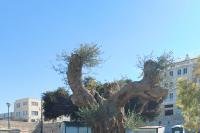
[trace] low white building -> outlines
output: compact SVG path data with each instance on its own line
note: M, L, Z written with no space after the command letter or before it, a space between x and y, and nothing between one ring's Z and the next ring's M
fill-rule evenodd
M14 113L15 117L14 115L15 120L17 120L31 122L39 121L41 118L41 113L42 109L41 104L41 100L29 98L23 98L25 99L20 99L15 101L14 106Z

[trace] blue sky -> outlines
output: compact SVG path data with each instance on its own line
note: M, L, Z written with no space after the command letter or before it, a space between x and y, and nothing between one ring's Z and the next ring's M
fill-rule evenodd
M78 47L80 43L96 43L100 45L103 52L102 57L106 60L103 64L93 70L91 74L101 81L110 81L118 79L124 75L134 80L138 80L139 71L136 66L137 62L137 55L143 55L151 53L152 50L155 55L159 55L165 51L173 50L175 58L184 58L187 53L192 57L200 55L200 5L200 1L196 0L162 0L164 1L156 0L100 0L60 0L56 1L46 0L12 0L0 1L0 92L0 113L5 112L7 108L5 103L9 102L13 103L15 99L27 97L40 98L42 92L49 90L53 90L60 86L64 86L61 76L56 73L52 68L52 64L56 64L56 54L61 53L64 49L68 52Z

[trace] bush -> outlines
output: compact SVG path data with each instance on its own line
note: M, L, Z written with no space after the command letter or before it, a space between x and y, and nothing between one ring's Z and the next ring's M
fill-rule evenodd
M125 127L126 128L133 130L138 127L143 125L144 123L143 119L140 115L135 113L135 112L128 111L126 118Z

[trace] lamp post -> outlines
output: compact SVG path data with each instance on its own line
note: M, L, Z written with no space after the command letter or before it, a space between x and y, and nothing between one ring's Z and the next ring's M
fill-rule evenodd
M9 109L11 104L10 103L6 103L6 104L8 108L8 129L10 129L10 114Z

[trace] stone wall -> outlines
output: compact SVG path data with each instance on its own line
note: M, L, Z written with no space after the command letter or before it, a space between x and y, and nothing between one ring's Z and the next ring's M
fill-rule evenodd
M59 130L61 130L60 126L61 128L61 124L59 123L44 123L43 126L43 133L58 133L62 132ZM35 128L35 130L31 133L40 133L41 131L41 124L39 123Z
M40 133L41 129L41 124L37 122L31 123L33 122L28 122L14 121L10 121L11 128L14 129L19 129L22 131L19 133ZM60 123L44 123L43 128L43 133L60 133ZM6 129L8 125L7 121L4 120L0 120L0 129Z
M10 121L10 125L12 129L20 129L21 131L21 133L32 133L32 132L38 123L31 123L27 122L15 121ZM3 129L7 128L8 124L9 123L5 120L0 120L0 128L5 128Z

